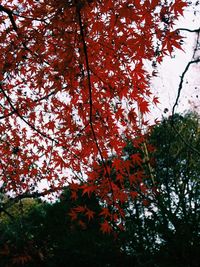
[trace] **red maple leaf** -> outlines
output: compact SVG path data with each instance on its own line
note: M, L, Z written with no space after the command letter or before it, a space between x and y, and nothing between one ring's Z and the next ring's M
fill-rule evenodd
M130 161L122 159L124 155L125 140L133 139L134 145L137 150L145 140L141 130L148 123L141 119L141 115L150 112L149 106L152 98L155 105L159 100L152 93L149 81L152 75L145 68L146 60L160 63L165 55L171 53L174 48L182 49L180 43L181 37L172 28L175 21L182 12L187 2L180 0L175 0L172 5L157 0L147 1L138 0L130 1L111 0L107 1L70 1L70 5L63 1L30 1L25 5L25 1L20 1L24 8L18 8L16 13L16 0L8 0L0 3L0 44L1 48L0 59L0 134L1 178L4 184L2 193L20 197L35 196L37 187L49 183L40 195L60 190L68 185L72 193L71 198L75 201L82 191L82 198L94 196L109 209L100 211L100 215L108 220L114 221L110 213L113 208L116 214L123 214L121 207L116 204L127 202L136 182L142 182L144 175L139 154L133 154L132 159L139 169L131 173L132 165ZM93 212L82 204L70 212L71 219L77 219L77 213L85 213L89 220L94 216ZM102 232L110 232L112 228L111 223L104 221L101 226ZM112 164L110 156L114 153L116 156ZM130 180L130 187L126 188L126 179ZM154 50L158 42L158 51ZM145 188L140 189L146 192Z
M143 99L139 100L138 105L141 113L148 113L149 111L149 103L145 100L141 100Z
M91 220L94 216L95 212L87 208L87 209L85 213L85 214L88 218L88 220Z
M110 233L112 231L112 227L111 226L107 220L106 220L102 223L101 224L100 230L104 233Z
M187 7L188 5L187 3L182 1L183 0L177 0L177 2L176 0L174 4L172 4L172 5L170 9L170 10L174 12L176 17L180 14L181 15L183 16L183 11L184 7Z
M86 194L90 197L93 192L95 192L95 191L97 187L98 186L92 185L88 185L86 184L80 187L83 189L82 195Z

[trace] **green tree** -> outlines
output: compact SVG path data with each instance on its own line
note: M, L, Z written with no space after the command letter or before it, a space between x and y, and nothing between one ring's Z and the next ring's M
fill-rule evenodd
M127 266L138 267L197 267L200 260L199 254L200 244L200 220L199 216L200 202L199 198L200 192L199 180L200 172L199 158L200 144L200 132L199 117L195 114L189 113L183 116L178 114L171 118L165 119L158 125L152 128L151 132L144 142L136 147L129 141L124 153L124 161L133 161L132 168L129 175L124 173L124 185L130 186L130 180L128 176L139 174L141 169L145 170L145 179L140 180L138 176L131 184L136 192L129 200L121 204L125 212L124 221L120 222L124 225L125 230L114 237L111 233L104 235L99 231L99 226L104 218L98 215L103 206L103 204L94 193L85 193L81 190L77 190L75 195L71 194L71 190L67 187L63 192L58 201L52 204L36 201L23 200L6 210L11 216L5 213L1 218L0 232L1 236L0 243L0 262L2 267L6 266L11 267L18 266L33 267L42 266L46 267L83 266L83 265L105 267ZM112 179L118 183L120 188L119 171L111 168ZM139 152L143 161L139 164L133 165L137 154ZM117 160L111 158L107 166L117 166ZM93 211L92 219L87 212L89 210ZM77 216L76 220L71 220L72 216ZM75 208L76 213L72 213Z
M145 196L138 192L139 196L128 208L128 218L126 224L127 232L123 235L126 242L124 249L137 258L137 266L186 266L194 267L198 266L200 259L198 251L200 250L200 220L199 216L200 204L200 187L199 183L200 171L199 157L200 153L200 131L199 118L197 114L189 113L183 116L176 114L173 118L163 119L159 125L153 128L147 143L147 148L151 143L155 148L154 152L149 153L149 157L151 162L151 168L146 167L148 173L150 170L154 180L146 178L146 186L151 189L151 194ZM127 150L130 155L133 148L129 145Z
M17 203L8 209L10 216L6 214L2 215L2 221L0 227L0 262L2 267L7 266L12 267L16 266L35 267L43 266L46 267L60 267L69 266L74 267L87 265L88 266L122 266L128 260L126 255L121 253L120 244L115 236L102 234L99 230L99 225L102 219L97 215L101 207L96 197L92 194L89 198L86 194L83 196L79 195L82 192L78 192L79 198L76 201L71 199L69 188L66 188L60 197L55 203L51 204L35 201L31 201L23 200L23 206ZM69 215L72 207L76 208L86 206L91 209L95 214L93 219L84 214L79 214L77 220L72 221Z

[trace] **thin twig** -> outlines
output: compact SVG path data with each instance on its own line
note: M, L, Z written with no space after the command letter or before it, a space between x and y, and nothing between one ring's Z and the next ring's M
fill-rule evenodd
M174 124L173 116L172 115L171 125L173 129L180 138L181 140L187 147L198 155L200 156L200 151L199 151L185 140L181 134L176 128Z
M12 103L10 98L6 93L1 84L0 83L0 88L3 94L7 100L13 111L19 118L27 124L30 128L38 133L45 138L49 139L51 141L55 141L54 139L42 132L37 128L34 126L29 122L25 119L24 118L14 106Z
M175 103L173 106L172 111L172 115L173 117L175 112L175 108L178 104L178 102L180 97L181 91L183 86L184 78L190 66L190 65L200 62L200 58L198 58L198 59L190 61L187 65L185 69L180 77L180 81L178 89L178 92Z
M200 31L198 32L197 33L196 44L194 49L193 56L192 58L195 59L195 55L198 50L199 42Z
M192 33L196 32L196 33L200 32L200 28L191 30L192 29L182 28L178 28L174 31L187 31Z

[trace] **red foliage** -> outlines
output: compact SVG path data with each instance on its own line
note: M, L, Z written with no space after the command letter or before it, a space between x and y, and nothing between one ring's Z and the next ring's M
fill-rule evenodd
M118 213L116 203L123 203L130 197L135 197L134 188L125 186L123 177L131 175L131 184L141 179L142 170L134 175L130 174L130 168L134 165L141 165L142 160L138 154L132 156L133 162L114 161L112 167L107 164L107 159L116 154L120 157L127 138L131 138L136 146L144 142L141 130L141 113L149 112L149 101L158 102L157 98L151 94L150 85L150 76L144 66L145 61L154 61L160 63L164 55L172 52L173 48L181 48L179 42L181 37L171 29L175 21L186 5L182 0L169 1L111 0L106 1L100 0L45 0L41 1L25 0L2 0L0 6L0 115L0 164L1 168L0 173L4 192L13 192L13 196L30 194L37 196L60 189L69 182L78 186L80 180L86 184L81 186L84 194L95 193L107 207L114 207L110 217L114 216L113 212ZM102 232L109 232L111 228L106 220L101 226ZM117 168L118 174L116 181L112 179L112 168ZM89 220L94 214L85 208ZM76 189L71 196L76 199ZM38 187L44 190L39 195ZM76 217L74 212L71 217Z

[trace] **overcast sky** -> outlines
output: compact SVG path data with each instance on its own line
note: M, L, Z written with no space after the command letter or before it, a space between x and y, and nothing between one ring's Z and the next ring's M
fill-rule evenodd
M182 30L181 35L185 36L183 48L185 52L180 51L176 50L174 58L166 57L163 62L158 68L158 77L156 77L152 84L155 94L159 96L160 100L160 103L156 109L156 107L152 108L152 114L155 120L156 117L160 119L163 114L164 109L166 108L170 111L166 115L170 115L172 113L172 109L177 97L178 89L180 81L180 77L189 61L191 61L196 43L197 37L197 33L190 33ZM183 88L181 91L180 100L175 110L177 112L183 112L186 110L194 108L200 113L200 63L196 64L192 64L184 79ZM192 1L193 5L186 9L184 13L184 17L180 18L174 29L181 28L196 29L200 27L200 5L195 5L196 1ZM194 14L194 10L196 11L196 15ZM198 52L200 57L199 50Z

